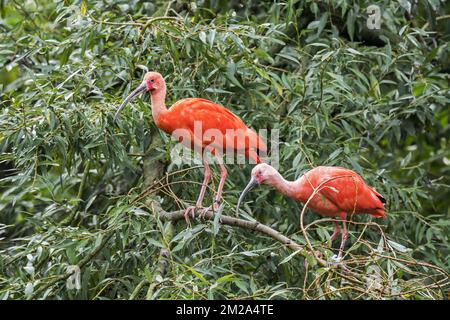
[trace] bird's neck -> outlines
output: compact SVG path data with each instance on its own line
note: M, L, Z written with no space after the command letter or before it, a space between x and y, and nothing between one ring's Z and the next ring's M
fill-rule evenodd
M161 121L161 117L168 111L166 106L165 103L166 91L166 87L161 87L158 91L152 92L151 97L151 102L152 116L157 126L160 121Z
M271 185L279 191L287 196L292 198L297 199L300 191L298 181L291 181L284 179L284 178L281 174L277 172L275 176L270 179L269 184Z

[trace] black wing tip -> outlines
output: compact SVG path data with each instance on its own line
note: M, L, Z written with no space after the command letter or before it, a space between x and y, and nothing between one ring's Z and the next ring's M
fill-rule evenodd
M377 196L382 203L385 204L387 203L387 201L383 196L379 195L377 195Z

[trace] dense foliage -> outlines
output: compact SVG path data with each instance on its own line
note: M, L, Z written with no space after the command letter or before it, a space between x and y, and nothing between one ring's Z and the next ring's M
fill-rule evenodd
M46 298L51 299L235 298L328 299L364 298L369 299L442 299L448 295L450 264L450 183L449 34L448 3L436 0L412 1L365 0L313 1L250 1L243 6L237 1L184 1L98 0L4 0L0 2L0 299ZM170 152L174 143L153 124L147 95L134 101L116 124L112 115L123 98L140 82L146 70L156 70L164 75L168 86L168 105L183 97L203 97L225 105L254 128L280 131L280 172L290 180L316 165L338 165L353 169L387 198L387 218L354 217L345 259L350 275L338 268L317 264L310 252L293 252L269 237L255 232L220 224L218 220L196 220L189 229L183 221L175 224L158 218L158 210L177 211L196 201L203 172L197 167L171 164ZM301 244L308 242L327 257L337 250L330 248L331 222L319 222L308 227L306 238L299 228L300 205L265 186L248 196L241 219L261 221ZM221 215L233 215L237 197L249 177L251 165L230 165ZM367 6L377 3L382 13L381 30L367 29ZM66 281L76 265L80 270L80 289L71 288ZM319 219L318 215L306 212L305 226ZM207 193L206 203L211 203L214 193ZM218 169L212 179L217 187Z

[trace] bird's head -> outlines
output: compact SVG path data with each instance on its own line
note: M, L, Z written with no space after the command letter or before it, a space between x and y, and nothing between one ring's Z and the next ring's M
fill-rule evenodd
M144 76L144 78L142 82L136 89L132 91L122 103L117 110L115 114L115 120L117 119L122 109L137 96L145 92L149 92L153 95L160 92L165 89L166 85L165 86L165 81L161 74L157 72L147 72Z
M258 184L265 183L270 183L270 182L274 177L278 175L278 171L274 168L268 164L264 163L260 163L253 168L251 174L251 180L256 180L254 181Z
M271 166L265 163L260 163L253 168L251 174L251 178L249 182L245 188L242 192L238 201L236 209L236 213L238 214L240 205L246 194L252 189L256 186L262 184L271 184L278 174L277 170Z
M164 79L160 73L156 72L147 72L144 77L143 84L145 84L147 91L153 93L157 92L161 90L161 88L165 87L165 83Z

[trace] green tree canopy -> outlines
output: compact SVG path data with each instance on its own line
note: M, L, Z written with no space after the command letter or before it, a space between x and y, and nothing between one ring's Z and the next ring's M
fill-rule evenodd
M244 5L237 1L192 1L0 0L0 299L46 298L51 299L211 299L215 298L322 299L443 299L449 290L450 219L449 28L448 4L437 0L411 1L366 0L314 1L250 1ZM362 215L352 220L345 263L351 272L318 263L308 249L293 250L263 233L220 223L217 213L209 219L196 219L191 228L163 217L195 203L202 179L200 167L174 165L169 154L175 143L153 124L148 94L132 102L116 124L112 115L124 97L139 84L148 69L162 73L168 85L168 105L184 97L203 97L224 105L254 128L280 131L280 173L292 180L316 165L337 165L353 169L388 199L386 219L376 220ZM329 242L333 226L307 210L303 220L307 230L300 231L299 219L303 206L264 186L249 196L239 219L261 222L303 246L309 243L327 258L334 254ZM237 198L249 177L251 165L230 165L220 215L233 216ZM381 30L367 28L368 6L375 4L380 8ZM67 284L73 265L80 269L80 289L72 288ZM212 202L213 192L209 189L205 202ZM217 168L213 178L216 187L219 178Z

